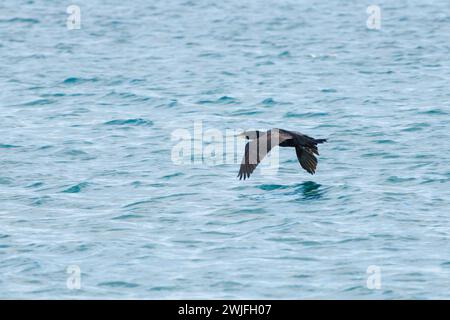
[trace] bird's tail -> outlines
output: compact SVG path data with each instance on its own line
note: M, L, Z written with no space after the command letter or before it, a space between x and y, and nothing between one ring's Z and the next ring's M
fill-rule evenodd
M318 144L322 143L327 142L327 139L314 139L315 143Z

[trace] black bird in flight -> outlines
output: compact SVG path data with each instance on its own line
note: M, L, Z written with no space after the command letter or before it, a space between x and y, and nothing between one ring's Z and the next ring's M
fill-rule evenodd
M240 168L238 176L240 180L248 178L262 160L270 151L274 146L285 147L295 147L297 157L303 169L305 169L308 173L313 174L315 173L317 165L317 159L314 154L319 155L317 145L326 142L326 139L315 139L313 138L298 132L279 129L272 129L265 132L257 131L248 131L238 134L250 141L245 145L245 153Z

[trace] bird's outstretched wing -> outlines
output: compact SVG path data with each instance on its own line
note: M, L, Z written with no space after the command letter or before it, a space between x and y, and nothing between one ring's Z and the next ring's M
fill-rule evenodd
M242 161L240 166L240 170L238 176L240 180L243 179L249 178L251 174L262 160L270 151L273 147L277 146L284 141L292 138L292 136L288 133L280 131L277 129L273 129L268 131L257 139L255 139L247 143L245 147L245 153Z
M298 145L295 148L297 157L303 169L304 169L309 173L313 175L315 173L317 165L317 159L314 154L318 150L313 150L307 147L303 147Z

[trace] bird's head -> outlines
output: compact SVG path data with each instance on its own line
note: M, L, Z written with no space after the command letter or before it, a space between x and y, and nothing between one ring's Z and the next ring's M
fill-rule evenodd
M258 139L263 133L257 130L255 131L245 131L236 136L241 137L245 139L250 140Z

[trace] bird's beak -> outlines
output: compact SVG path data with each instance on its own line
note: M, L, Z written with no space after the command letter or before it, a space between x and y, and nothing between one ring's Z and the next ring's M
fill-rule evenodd
M236 137L245 138L245 134L242 132L238 134L237 133Z

